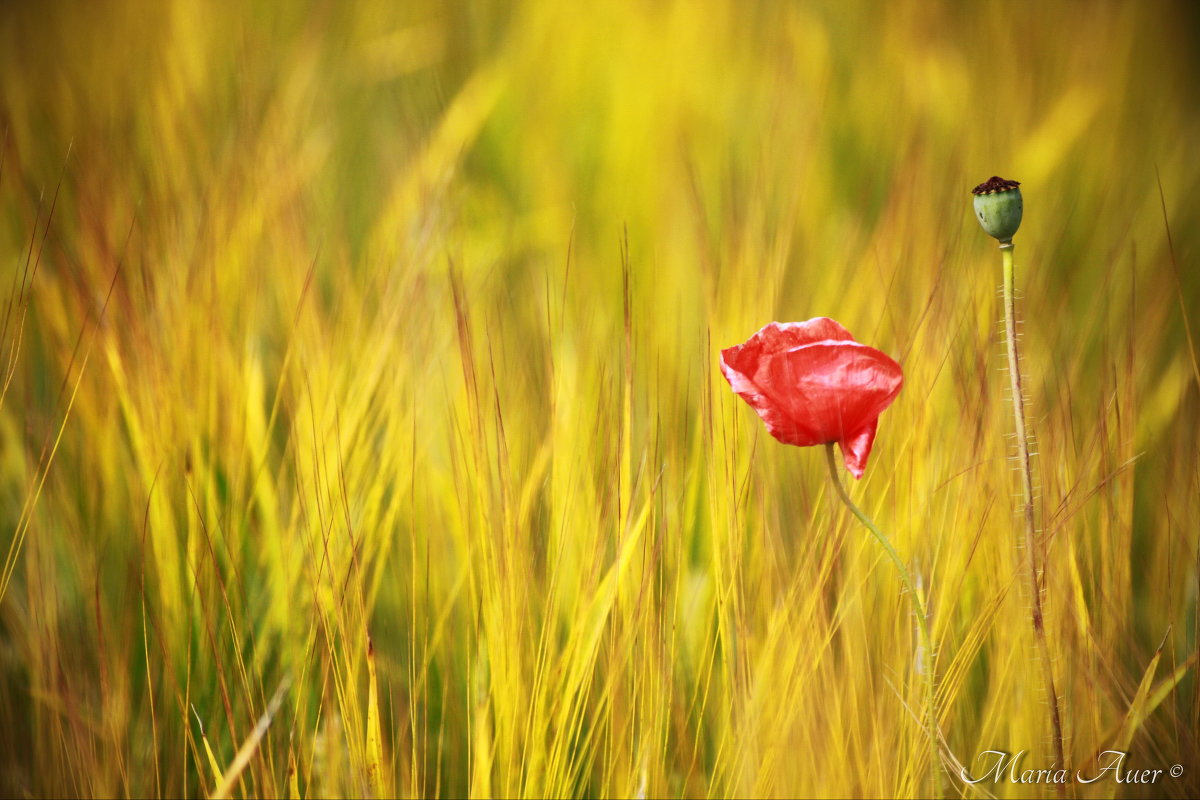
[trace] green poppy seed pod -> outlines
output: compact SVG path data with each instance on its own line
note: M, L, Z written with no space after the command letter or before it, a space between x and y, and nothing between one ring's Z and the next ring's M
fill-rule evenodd
M994 176L987 181L973 188L975 215L985 231L1003 244L1009 243L1021 224L1023 209L1023 201L1018 181L1007 180Z

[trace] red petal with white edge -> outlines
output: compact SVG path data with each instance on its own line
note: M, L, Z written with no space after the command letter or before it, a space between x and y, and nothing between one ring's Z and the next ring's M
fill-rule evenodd
M771 322L757 332L743 344L722 350L722 368L729 367L744 374L752 374L758 362L765 356L773 355L800 346L826 340L854 340L850 332L839 323L827 317L819 317L802 322L785 323Z

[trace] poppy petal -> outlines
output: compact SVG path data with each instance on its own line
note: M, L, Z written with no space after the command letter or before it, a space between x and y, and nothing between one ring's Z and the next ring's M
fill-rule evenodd
M858 432L839 441L839 445L843 455L843 459L846 467L857 480L862 478L877 430L878 418L876 418Z
M820 317L801 322L783 323L771 322L758 331L743 344L722 350L722 362L745 375L753 375L762 357L777 354L804 345L827 340L838 340L855 341L849 331L836 321L825 317Z
M785 413L781 405L764 393L754 382L752 378L740 372L730 365L727 355L731 350L723 350L720 366L723 374L735 392L755 410L763 421L769 433L782 443L800 446L808 446L823 443L815 437L813 432L802 427Z
M892 402L902 387L903 377L899 365L884 353L858 342L820 342L793 349L772 358L763 359L753 381L798 426L810 431L817 443L839 441L857 432L874 419Z

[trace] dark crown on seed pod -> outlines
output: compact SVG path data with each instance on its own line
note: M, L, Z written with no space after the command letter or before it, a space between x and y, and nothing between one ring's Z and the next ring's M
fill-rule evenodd
M1009 191L1020 186L1020 181L1007 180L993 175L990 179L978 185L972 189L972 193L976 195L991 194Z

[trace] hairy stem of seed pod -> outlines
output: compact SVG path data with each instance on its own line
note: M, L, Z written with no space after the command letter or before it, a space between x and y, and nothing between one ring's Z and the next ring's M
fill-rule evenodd
M1064 743L1059 706L1044 626L1037 559L1031 464L1024 410L1022 381L1019 362L1015 312L1013 243L1009 240L1000 243L1003 265L1003 289L1007 351L1020 475L1022 484L1023 514L1025 526L1024 542L1026 554L1025 561L1031 606L1032 623L1051 713L1056 769L1068 769L1064 756ZM1066 793L1063 784L1056 784L1060 794Z
M827 443L826 448L827 462L832 482L839 497L851 512L871 533L883 548L895 566L904 585L912 599L925 653L925 663L922 669L924 680L926 723L930 749L930 774L934 797L943 797L942 775L939 742L939 715L936 709L934 650L932 632L927 615L924 595L913 579L908 569L888 538L875 524L850 498L840 481L834 443Z

